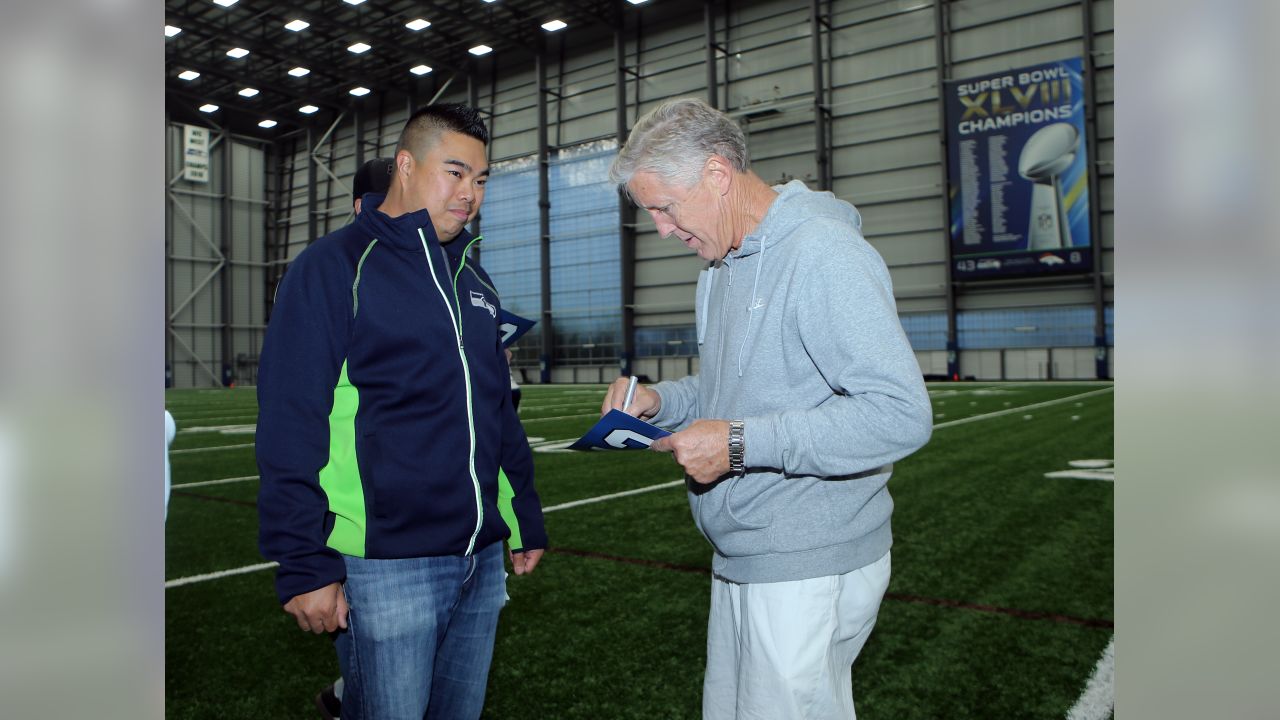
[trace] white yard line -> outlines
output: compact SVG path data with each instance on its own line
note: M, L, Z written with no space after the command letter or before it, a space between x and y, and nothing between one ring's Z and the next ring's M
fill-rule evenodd
M196 425L192 423L224 422L231 420L256 420L258 414L254 413L248 413L239 415L213 417L179 418L175 418L175 422L182 428L197 427L204 427L204 425Z
M1044 477L1052 479L1071 479L1092 480L1106 482L1115 482L1115 471L1113 467L1103 470L1076 469L1061 471L1056 471L1045 473Z
M174 450L169 451L170 456L171 455L217 451L222 450L250 448L254 447L254 443L247 444L225 445L205 447Z
M208 486L258 480L260 476L257 475L253 476L246 476L195 482L179 484L175 484L171 486L174 489Z
M543 508L543 514L618 498L640 494L684 484L685 480L673 481L595 497L578 500ZM165 589L241 574L274 568L278 563L268 562L243 567L169 580L165 582ZM249 478L234 478L223 481L215 481L187 484L189 486L248 479Z
M991 412L936 424L934 426L935 430L978 421L1005 415L1023 412L1027 410L1046 407L1101 394L1113 392L1113 387L1104 388L1061 398L1023 406L1013 407L998 411Z
M1113 386L1115 381L1105 380L1058 381L932 381L925 383L930 388L942 388L950 386L984 386L997 387L1034 386L1038 387L1051 386Z
M1066 715L1067 720L1105 720L1113 715L1115 700L1114 678L1115 672L1114 649L1115 641L1113 635L1086 684L1084 692Z
M267 562L248 566L169 580L165 581L165 589L212 580L273 568L279 565L275 562Z
M607 495L572 501L548 507L543 509L543 514L551 512L605 501L621 497L635 495L685 484L685 480L681 479L674 481L652 485Z

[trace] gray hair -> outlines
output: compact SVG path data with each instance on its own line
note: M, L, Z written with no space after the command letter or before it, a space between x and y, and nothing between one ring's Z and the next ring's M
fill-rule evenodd
M625 144L609 168L610 180L625 188L636 172L642 171L654 173L665 182L689 187L697 180L707 159L713 154L722 155L738 172L747 172L749 157L744 133L731 118L697 98L681 98L666 101L646 114L637 121Z

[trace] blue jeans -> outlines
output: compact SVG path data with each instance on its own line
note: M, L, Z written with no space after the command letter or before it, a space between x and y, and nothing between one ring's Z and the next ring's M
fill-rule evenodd
M482 711L499 613L506 599L502 542L496 542L470 556L450 556L403 559L368 559L346 556L347 579L344 588L350 611L347 630L338 633L336 644L344 682L342 720L421 720L425 718L478 719Z

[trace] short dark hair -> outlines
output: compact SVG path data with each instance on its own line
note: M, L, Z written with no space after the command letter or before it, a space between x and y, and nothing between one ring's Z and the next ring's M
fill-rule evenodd
M394 158L376 158L368 161L358 169L353 179L353 202L360 199L367 193L386 193L389 187L391 178L394 168Z
M490 138L488 130L479 112L471 106L455 103L444 103L424 107L416 111L406 123L399 140L397 151L406 150L418 158L433 146L443 132L457 132L479 140L487 146Z

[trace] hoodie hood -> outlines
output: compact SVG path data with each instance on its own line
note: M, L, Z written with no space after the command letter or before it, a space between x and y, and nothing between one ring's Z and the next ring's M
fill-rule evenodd
M836 198L830 191L817 192L809 190L801 180L795 179L784 184L773 186L778 195L757 227L745 237L740 248L728 255L733 258L743 258L773 247L784 240L803 222L817 218L824 217L851 224L861 233L861 217L857 210L849 203Z

